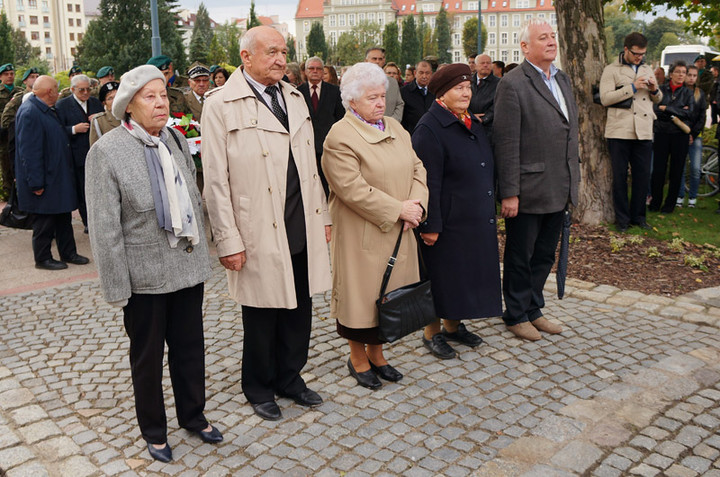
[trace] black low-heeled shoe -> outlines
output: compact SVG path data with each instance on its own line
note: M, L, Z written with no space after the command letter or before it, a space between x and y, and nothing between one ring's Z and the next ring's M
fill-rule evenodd
M388 364L381 366L376 366L369 359L371 370L383 379L387 381L396 382L400 381L403 377L403 374L398 371L395 368Z
M373 371L369 370L364 372L357 372L353 366L350 357L347 364L351 375L356 379L358 384L364 387L371 389L376 389L381 388L382 384Z
M158 449L154 447L152 443L148 443L147 447L150 454L154 459L164 463L169 463L172 459L172 450L167 442L164 448Z
M223 440L223 436L217 428L211 425L210 424L211 430L207 431L202 430L198 431L195 431L196 433L204 442L213 444L221 442Z

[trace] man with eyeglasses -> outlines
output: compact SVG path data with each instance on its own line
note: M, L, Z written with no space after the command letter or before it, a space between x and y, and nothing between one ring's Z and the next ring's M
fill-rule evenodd
M625 232L632 224L644 229L651 229L646 220L646 197L649 185L653 138L653 122L655 118L653 103L660 103L662 95L652 68L643 62L647 51L647 39L641 33L633 32L625 37L623 51L616 60L604 69L600 84L600 96L602 104L607 107L607 116L605 132L611 158L613 181L612 189L616 227L619 232ZM628 165L632 175L632 196L628 201Z
M91 95L90 78L83 74L74 75L71 81L71 95L58 101L56 107L58 117L70 139L70 146L73 160L78 196L78 207L86 233L88 232L87 225L87 212L85 202L85 161L89 148L89 133L90 123L94 115L104 111L104 107L99 100Z

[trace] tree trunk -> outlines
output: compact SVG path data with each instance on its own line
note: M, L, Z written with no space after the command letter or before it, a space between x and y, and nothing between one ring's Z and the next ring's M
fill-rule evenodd
M574 220L584 224L596 225L602 222L614 222L614 211L611 191L612 179L611 166L604 134L606 115L605 108L594 103L592 97L592 86L598 85L606 62L603 13L602 0L556 0L555 4L558 20L558 38L563 69L570 76L579 112L579 138L581 169L581 182L578 207L574 210Z

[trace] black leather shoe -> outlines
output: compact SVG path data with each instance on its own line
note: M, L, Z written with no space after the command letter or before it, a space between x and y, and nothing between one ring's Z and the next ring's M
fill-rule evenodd
M52 258L41 262L36 262L35 268L39 269L50 270L60 270L68 268L67 264L61 261L57 261Z
M372 361L369 361L371 370L383 379L387 381L396 382L400 381L403 377L403 375L393 367L388 364L381 366L377 366L372 363Z
M617 232L624 233L628 231L629 225L627 224L616 224L616 226L615 227Z
M69 258L63 258L64 263L65 262L70 263L77 265L84 265L89 263L89 259L85 257L78 254L75 254L75 255Z
M382 384L373 371L369 370L364 372L358 373L353 366L350 357L348 360L348 368L352 377L356 379L358 384L364 387L374 390L380 388Z
M641 223L632 224L635 226L641 229L646 230L652 230L652 226L651 226L645 222L641 222Z
M452 359L456 357L457 353L446 341L445 337L441 333L437 333L432 338L432 340L427 340L423 334L422 340L425 347L435 356L441 359Z
M463 323L460 323L456 332L449 332L443 329L442 334L445 338L447 340L455 341L460 343L471 347L475 347L483 343L483 339L477 335L468 331Z
M274 401L263 402L265 403L252 404L252 407L256 415L266 420L274 421L282 418L281 412L276 402Z
M148 443L147 446L149 452L153 459L166 463L170 462L172 459L172 451L168 443L166 443L164 448L160 449L155 448L151 443Z
M306 390L299 392L301 393L293 394L277 393L281 396L291 399L301 406L310 407L314 407L319 405L323 403L323 401L319 394L312 390L308 388L304 389Z
M211 425L211 430L209 431L199 430L201 431L195 431L204 442L213 444L223 441L223 437L218 429Z

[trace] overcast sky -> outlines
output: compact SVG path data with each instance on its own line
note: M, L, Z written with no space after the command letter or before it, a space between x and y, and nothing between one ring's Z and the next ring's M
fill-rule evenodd
M216 22L223 23L231 18L244 18L248 17L250 8L250 0L206 0L203 2L200 0L180 0L180 5L192 11L196 11L200 4L204 3L209 12L211 18ZM294 34L294 22L293 18L297 8L297 0L256 0L255 5L257 14L265 16L279 15L281 22L286 22L291 33Z

